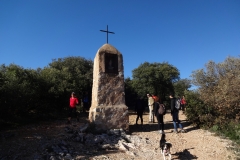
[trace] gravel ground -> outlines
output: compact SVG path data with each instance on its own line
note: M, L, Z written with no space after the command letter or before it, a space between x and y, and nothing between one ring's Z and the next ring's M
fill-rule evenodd
M64 120L59 120L51 122L43 122L40 124L29 125L10 130L0 131L0 160L22 159L26 160L54 159L61 159L112 160L153 160L164 159L160 153L159 142L161 135L158 131L157 123L148 123L148 113L143 114L144 122L143 128L139 125L135 125L136 114L130 111L129 115L129 133L127 133L132 139L136 139L133 143L129 143L128 147L116 149L99 149L95 146L89 146L82 142L78 142L67 139L66 127L68 127ZM239 159L233 153L231 140L221 138L216 136L211 132L193 127L186 121L186 117L180 112L179 116L184 128L188 132L176 134L172 132L173 127L171 119L171 115L167 113L164 118L165 124L165 132L167 141L172 143L171 153L172 155L172 159L189 160L195 159L202 160L235 160ZM50 145L52 149L56 144L60 145L60 143L67 148L68 153L63 155L52 155L49 151L47 157L45 153L49 150ZM81 112L81 117L80 122L73 121L71 127L76 128L86 123L88 115Z

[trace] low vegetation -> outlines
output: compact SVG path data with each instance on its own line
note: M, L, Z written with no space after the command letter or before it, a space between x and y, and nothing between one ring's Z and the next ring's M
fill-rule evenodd
M195 91L186 91L185 93L188 103L186 114L189 120L198 126L206 128L216 132L217 133L228 137L236 142L240 144L240 85L240 59L238 58L229 57L223 62L218 64L212 61L208 62L205 69L201 69L193 72L192 76L193 80L192 81L194 85L198 86L198 89Z

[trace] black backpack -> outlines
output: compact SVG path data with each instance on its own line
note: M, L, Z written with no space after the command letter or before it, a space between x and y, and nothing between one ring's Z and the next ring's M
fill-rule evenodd
M163 115L167 114L166 113L166 110L164 105L159 103L160 102L157 102L159 106L158 110L158 114Z

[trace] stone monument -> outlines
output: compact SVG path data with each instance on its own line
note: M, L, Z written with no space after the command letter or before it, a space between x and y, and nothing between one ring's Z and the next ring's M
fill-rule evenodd
M92 99L91 107L89 111L89 118L90 122L95 124L95 129L99 131L105 131L111 129L118 129L129 130L129 124L128 126L129 121L128 108L125 104L124 83L123 58L121 53L115 48L109 44L104 44L98 51L95 57L94 61L93 76Z

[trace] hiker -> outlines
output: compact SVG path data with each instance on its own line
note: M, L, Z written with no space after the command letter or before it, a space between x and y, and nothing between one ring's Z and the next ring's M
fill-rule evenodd
M164 129L164 119L163 121L164 115L166 113L159 113L159 110L160 104L163 105L161 102L160 97L159 99L156 95L155 99L154 108L154 112L156 119L157 117L159 132L161 134L165 134ZM165 107L164 108L165 110Z
M181 109L183 112L184 113L186 106L186 101L185 96L182 96L181 103Z
M77 121L79 121L79 117L78 117L76 109L76 105L79 103L77 98L76 97L74 92L71 93L69 108L68 117L67 125L68 124L72 123L71 122L71 119L73 115L77 118Z
M89 92L85 92L85 93L82 99L83 105L83 112L89 111L90 105L90 100L89 102L90 99L88 93Z
M141 122L141 126L143 126L143 113L145 109L143 99L142 98L138 98L136 102L135 109L136 113L137 111L136 125L138 125L138 120L140 116Z
M147 94L148 99L149 113L149 123L151 123L155 120L152 119L154 119L153 114L153 110L154 100L151 94Z
M177 104L176 100L178 99L175 98L173 93L171 93L169 97L170 98L171 114L173 122L174 128L174 132L177 133L178 133L178 127L180 128L180 132L185 132L183 129L182 125L179 119L179 109L176 108L176 102ZM178 122L178 126L177 128L177 124Z

